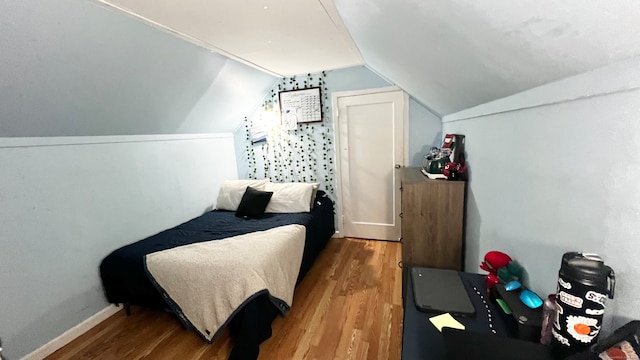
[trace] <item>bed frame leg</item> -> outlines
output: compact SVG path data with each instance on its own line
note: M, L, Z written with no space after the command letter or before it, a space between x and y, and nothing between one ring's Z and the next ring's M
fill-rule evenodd
M129 304L128 302L123 304L125 310L125 314L128 316L132 315L131 314L131 309L130 302Z

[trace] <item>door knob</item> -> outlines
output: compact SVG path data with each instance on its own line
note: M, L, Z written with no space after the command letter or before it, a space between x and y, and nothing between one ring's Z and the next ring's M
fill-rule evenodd
M395 164L395 168L398 169L402 168L401 167L401 165L397 164Z

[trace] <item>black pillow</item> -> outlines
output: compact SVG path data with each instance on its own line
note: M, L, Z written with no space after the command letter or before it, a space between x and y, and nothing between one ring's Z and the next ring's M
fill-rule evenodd
M259 191L251 187L247 187L236 212L235 215L239 217L252 218L258 218L262 216L274 192Z

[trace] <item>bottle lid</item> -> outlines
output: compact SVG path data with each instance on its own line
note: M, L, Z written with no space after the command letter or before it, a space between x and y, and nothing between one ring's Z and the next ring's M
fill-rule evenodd
M605 265L603 260L598 254L574 252L568 252L563 255L560 271L561 275L575 280L587 286L591 286L596 287L611 294L613 293L613 289L609 287L611 280L614 276L613 271L609 266Z

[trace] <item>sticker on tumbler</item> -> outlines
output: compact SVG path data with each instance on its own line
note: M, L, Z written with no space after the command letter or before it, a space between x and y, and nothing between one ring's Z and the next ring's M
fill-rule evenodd
M589 315L599 316L604 314L604 309L585 309L585 313Z
M560 318L560 314L561 316L564 312L564 311L561 305L556 301L555 304L556 309L555 313L554 322L554 327L559 330L561 329Z
M568 339L567 339L563 336L557 332L555 328L553 328L552 331L553 336L562 344L566 346L570 346Z
M567 293L563 291L559 292L560 301L566 304L578 309L582 308L583 303L583 299Z
M559 285L566 289L570 289L572 288L571 283L565 281L561 278L558 278L558 281Z
M597 319L589 318L582 316L567 316L566 323L566 328L568 333L575 339L586 344L590 343L598 334L600 329Z
M585 296L586 299L595 302L604 306L605 305L606 295L592 291L588 291Z

